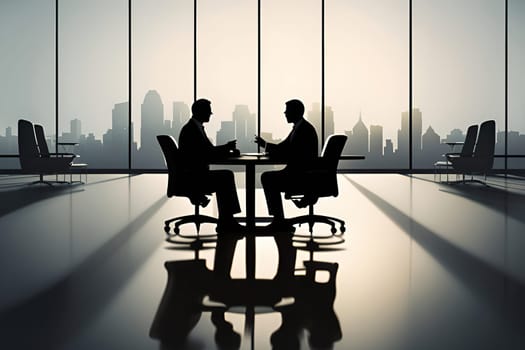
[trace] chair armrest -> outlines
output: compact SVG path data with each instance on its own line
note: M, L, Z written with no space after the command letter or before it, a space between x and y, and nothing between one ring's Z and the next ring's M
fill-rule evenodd
M67 156L72 157L79 157L78 155L71 153L49 153L49 156L59 157L63 157Z
M462 155L458 152L450 152L452 153L447 153L443 154L444 157L453 156L458 156Z

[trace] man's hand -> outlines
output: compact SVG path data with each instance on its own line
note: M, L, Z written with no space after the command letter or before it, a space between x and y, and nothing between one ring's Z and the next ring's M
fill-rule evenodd
M254 142L258 145L263 148L265 148L267 143L264 139L256 135L255 136Z
M232 140L226 143L226 145L227 149L230 150L235 150L236 148L236 144L237 140Z

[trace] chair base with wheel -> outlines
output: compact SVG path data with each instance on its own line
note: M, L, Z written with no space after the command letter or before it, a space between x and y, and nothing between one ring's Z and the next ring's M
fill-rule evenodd
M196 245L197 243L200 247L204 243L216 241L217 234L200 234L200 230L201 224L207 223L214 224L218 224L218 219L210 216L201 214L199 213L201 204L193 203L194 207L194 214L175 217L164 221L164 230L167 236L166 240L172 243ZM195 234L180 233L180 226L185 224L195 224L196 230ZM173 224L173 233L170 233L171 229L170 224Z
M309 231L309 235L299 234L295 234L294 237L297 238L296 242L305 243L308 248L317 249L322 246L326 246L340 244L344 242L343 234L346 232L345 222L339 218L323 215L314 214L314 205L317 201L317 198L310 203L308 205L308 214L287 219L287 222L293 225L300 224L308 224ZM331 235L324 235L314 234L313 228L316 223L322 223L330 226ZM301 196L286 195L286 199L292 199L297 206L297 201L300 201L305 197ZM339 225L339 233L338 235L336 225Z

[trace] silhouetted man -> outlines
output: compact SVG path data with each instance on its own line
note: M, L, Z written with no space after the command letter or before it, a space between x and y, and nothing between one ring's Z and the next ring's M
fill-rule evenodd
M179 138L179 145L182 165L181 176L184 177L183 182L196 189L200 189L200 197L196 200L206 206L208 200L204 193L216 192L219 216L217 228L217 232L241 232L244 227L238 224L232 216L240 211L240 207L233 174L230 170L210 170L209 163L214 159L228 156L236 147L236 140L230 141L224 145L214 146L208 138L203 127L203 123L209 122L212 113L210 100L200 99L192 103L192 116L181 130Z
M303 118L305 108L301 101L295 99L286 102L286 108L284 112L287 122L294 124L293 128L285 140L277 144L268 143L260 137L256 137L255 141L259 146L264 147L271 157L278 158L285 160L287 165L283 170L266 172L262 174L261 180L265 194L269 212L274 218L272 222L267 228L273 231L279 231L292 232L294 227L285 221L281 193L282 192L294 190L299 190L304 187L301 180L304 176L305 171L309 170L318 154L318 138L314 126Z

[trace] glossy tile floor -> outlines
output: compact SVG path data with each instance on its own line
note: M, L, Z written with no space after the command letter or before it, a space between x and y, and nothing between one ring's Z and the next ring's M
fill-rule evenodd
M273 237L258 237L256 252L256 281L246 281L244 239L237 242L231 270L232 281L217 280L213 274L215 249L202 249L196 261L194 251L177 249L164 241L163 219L192 212L192 207L185 198L165 199L166 174L134 175L90 175L86 185L26 186L35 179L22 176L0 176L0 348L5 349L207 349L223 348L262 349L277 348L396 349L525 349L525 181L515 178L489 178L489 188L478 184L454 185L433 182L432 176L421 175L373 174L339 175L340 196L336 199L321 199L315 211L340 217L347 222L346 240L329 251L297 251L295 276L283 281L274 280L279 258ZM338 263L338 272L317 271L314 281L304 277L304 260L318 262L307 266L324 266L319 262ZM257 189L257 214L266 215L263 192ZM302 212L286 202L288 216ZM203 212L216 215L215 200ZM243 202L242 174L239 174L239 196ZM327 227L320 225L315 228L316 233L328 233ZM204 225L202 233L212 232L214 227ZM296 233L307 233L304 224ZM194 229L188 226L182 232L188 233Z

